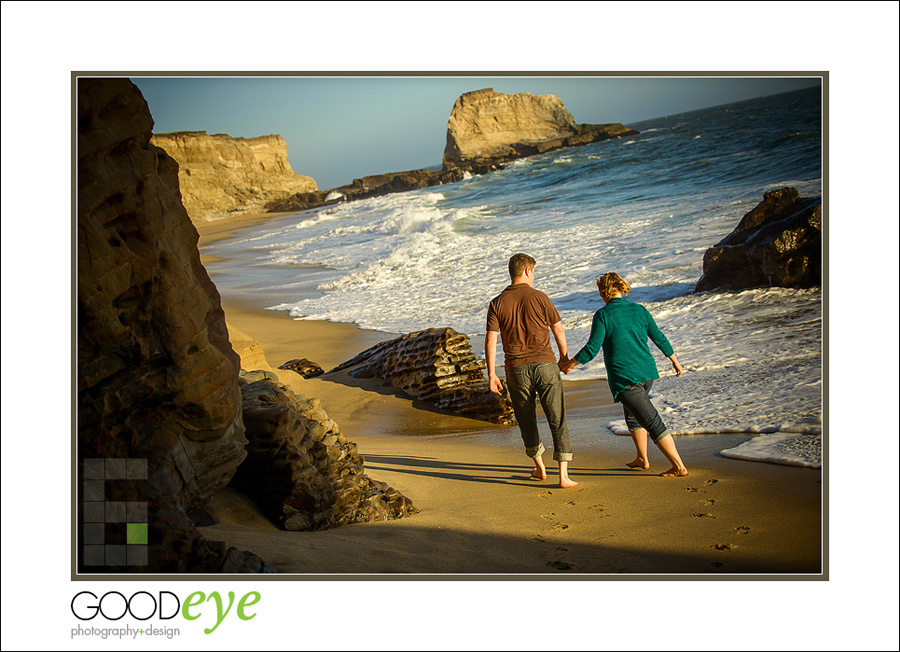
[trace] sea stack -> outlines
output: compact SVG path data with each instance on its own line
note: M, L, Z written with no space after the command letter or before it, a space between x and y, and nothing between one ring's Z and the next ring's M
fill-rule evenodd
M280 135L269 135L251 138L233 138L224 134L210 135L203 131L154 134L150 143L161 148L178 163L178 175L183 203L192 221L205 222L242 214L266 211L296 194L317 191L317 185L313 178L295 173L290 166L286 143Z
M577 124L560 99L553 95L536 95L529 93L506 95L489 88L465 93L457 99L448 122L447 139L443 159L443 170L458 168L481 172L497 169L508 161L565 147L575 146L639 133L618 123L601 125Z

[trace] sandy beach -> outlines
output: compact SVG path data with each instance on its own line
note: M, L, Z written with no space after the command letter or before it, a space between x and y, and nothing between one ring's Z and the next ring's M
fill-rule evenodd
M575 455L569 471L578 486L560 490L550 453L545 456L551 476L544 483L532 480L517 429L444 414L375 381L353 379L342 373L304 379L292 371L276 371L296 393L319 397L326 411L364 456L367 473L410 497L420 513L401 520L353 525L322 532L283 532L270 523L247 498L227 487L214 498L208 512L219 522L201 529L206 537L259 553L281 572L309 578L391 574L444 577L638 577L648 575L677 578L689 575L823 577L822 473L818 470L723 458L718 452L746 441L750 435L679 436L676 443L691 473L688 478L662 478L654 475L668 468L662 454L651 447L651 470L635 472L624 465L634 457L630 438L612 434L603 424L621 416L603 381L566 382L567 411ZM297 320L247 299L222 297L233 344L245 369L272 369L294 358L309 358L328 370L374 344L393 336L346 324ZM201 246L262 222L266 217L252 217L200 226ZM549 447L549 431L542 419L542 436Z

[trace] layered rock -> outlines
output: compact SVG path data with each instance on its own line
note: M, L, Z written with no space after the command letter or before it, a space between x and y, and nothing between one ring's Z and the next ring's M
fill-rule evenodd
M78 370L77 405L79 470L84 481L99 482L79 494L79 568L84 572L153 571L258 571L271 569L256 556L204 540L187 516L226 483L245 456L240 394L237 381L239 361L230 344L218 293L201 264L197 247L198 235L180 201L177 164L165 151L150 144L153 123L147 105L136 86L125 79L82 79L78 80ZM143 546L122 545L109 521L95 518L105 503L135 505L148 532ZM101 475L105 459L113 466L136 463L144 469L138 476Z
M704 253L703 274L695 288L695 292L718 290L738 290L760 287L812 287L821 285L822 240L821 235L821 198L801 198L795 188L789 187L766 193L762 202L744 216L732 233Z
M463 94L457 99L448 122L447 140L443 158L443 169L448 170L457 168L478 171L497 168L510 160L554 150L639 133L620 124L593 125L576 123L559 98L552 95L537 96L530 93L509 95L495 92L490 88Z
M427 402L441 409L472 418L506 425L516 423L509 397L492 394L483 373L485 362L474 355L468 337L450 328L435 328L408 334L379 344L363 352L329 372L347 371L353 378L379 378L387 385L401 390L413 398Z
M356 444L347 440L335 422L329 419L317 398L297 395L271 372L257 371L242 374L243 411L248 443L248 459L240 466L231 484L253 499L270 519L285 529L295 531L324 529L355 523L390 520L417 513L411 501L385 484L369 478L365 473L363 458L358 455Z
M317 191L317 185L312 178L295 173L290 167L285 140L277 134L250 138L235 138L222 134L210 135L203 131L154 134L151 143L165 150L178 164L178 177L184 206L194 222L205 222L243 213L266 212L273 206L282 203L295 194Z

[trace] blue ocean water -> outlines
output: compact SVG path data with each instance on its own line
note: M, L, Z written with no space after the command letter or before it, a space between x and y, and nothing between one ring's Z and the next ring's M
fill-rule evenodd
M587 341L593 312L603 306L593 281L598 274L616 270L634 287L629 298L647 305L675 348L688 373L676 380L662 354L657 352L661 375L654 397L671 429L681 433L742 432L820 433L822 404L822 291L766 288L735 293L691 293L701 274L703 252L728 234L767 191L792 185L804 196L822 196L822 101L819 87L630 124L640 135L518 160L503 170L448 185L343 204L284 217L251 234L209 246L203 252L230 259L227 265L209 269L223 293L271 297L270 308L288 311L296 318L350 322L395 334L445 325L470 335L479 351L488 302L508 284L506 263L510 255L525 251L537 260L535 286L549 295L562 315L571 354ZM566 378L604 378L602 355Z

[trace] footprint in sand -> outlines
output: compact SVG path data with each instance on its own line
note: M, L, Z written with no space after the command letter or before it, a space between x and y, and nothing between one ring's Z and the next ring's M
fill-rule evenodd
M570 500L565 503L568 505L572 505L572 506L576 505L576 502L574 500Z
M547 565L554 569L561 570L577 570L577 567L567 562L559 560L555 560L557 561L547 562Z
M550 491L545 491L538 495L541 497L546 497L552 495L552 492Z
M600 504L595 504L597 505L590 506L589 509L596 509L602 512L603 511L605 511L605 508Z
M699 518L715 518L712 514L708 513L692 513L691 516Z
M564 530L569 528L570 527L566 524L562 523L556 523L550 528L553 530Z
M533 535L529 537L529 540L540 542L545 542L546 540L540 535Z
M686 486L685 491L690 492L697 492L698 490L697 488L691 487L687 487Z
M716 483L719 481L716 479L710 479L704 482L705 485L711 485Z
M717 568L722 566L725 564L722 562L712 562L710 565Z
M701 501L707 504L712 505L716 502L715 499L710 498L706 498Z
M746 526L739 526L734 528L734 529L737 533L745 535L750 533L750 527Z
M732 544L716 544L710 547L714 548L713 549L721 551L732 550L739 546Z

